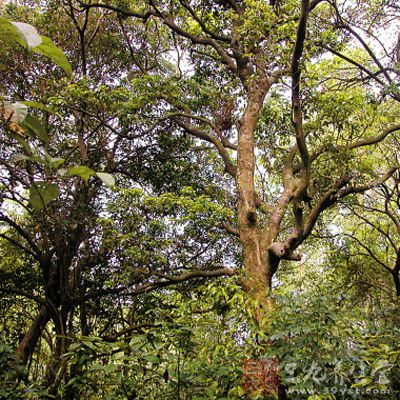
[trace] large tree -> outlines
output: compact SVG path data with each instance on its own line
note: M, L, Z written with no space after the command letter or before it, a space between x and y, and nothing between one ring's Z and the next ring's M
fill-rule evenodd
M128 6L112 2L81 4L84 9L100 8L113 11L120 15L168 29L171 42L176 43L175 53L170 56L176 67L172 77L160 77L148 71L160 93L157 113L163 112L162 120L168 119L188 134L211 145L216 150L235 189L237 221L234 225L225 224L226 230L239 237L242 245L245 274L243 286L261 305L269 303L268 293L275 273L282 259L300 260L299 247L310 234L323 211L348 195L365 191L391 176L397 165L375 175L356 167L357 159L365 158L364 147L375 144L400 128L390 121L352 121L372 104L381 102L368 84L382 74L391 86L398 76L383 66L362 37L356 33L358 26L369 24L369 32L377 32L389 23L398 9L391 4L381 5L372 11L361 4L355 8L339 1L332 2L304 0L300 2L285 1L268 3L261 1L192 2L187 1L165 2L150 1ZM339 85L344 61L356 67L360 79L353 79L351 69L343 75L344 80L354 85ZM324 65L332 53L343 60L342 64L332 61L330 67ZM274 106L280 108L281 121L271 117ZM352 93L358 93L358 103L353 107L348 105L354 98ZM329 97L331 102L330 107L319 108ZM362 43L357 49L352 34ZM328 161L330 165L329 171L324 167ZM360 18L352 19L356 11Z
M78 377L82 371L78 361L68 372L67 349L72 337L94 335L111 341L129 337L132 332L157 325L148 312L155 300L141 295L185 282L226 275L243 274L242 286L257 308L248 307L259 326L274 313L270 289L282 260L301 261L301 247L310 236L326 210L353 194L361 193L396 178L397 160L368 159L372 148L400 129L395 119L398 112L398 50L395 44L382 55L369 41L389 26L399 8L389 2L374 2L373 8L336 1L170 1L84 3L71 1L38 4L35 12L24 6L8 5L5 14L12 19L29 21L60 44L73 66L74 78L68 82L53 64L16 51L14 46L5 46L1 62L5 74L1 86L7 100L26 101L36 107L22 124L13 124L6 112L2 112L1 190L2 194L1 244L8 254L10 245L25 255L11 268L7 266L1 290L7 302L10 296L20 296L37 303L38 310L17 348L17 361L23 365L32 359L36 345L45 338L51 355L47 359L47 380L55 394L62 379ZM117 177L119 189L112 192L100 183L113 184ZM47 335L46 327L53 325L57 335ZM26 271L29 265L33 266L32 280ZM17 288L17 276L24 277Z
M16 41L7 41L2 57L6 73L1 83L6 96L2 108L1 194L2 208L0 215L2 247L12 246L21 253L21 261L12 266L3 265L1 292L6 299L13 295L34 301L38 309L25 329L16 349L16 362L20 365L28 365L38 344L44 337L50 353L47 361L46 378L50 393L56 393L59 385L66 375L65 353L72 338L79 334L118 338L149 324L140 317L126 319L112 303L125 304L125 298L133 299L142 294L188 281L234 274L221 255L228 242L213 232L227 212L204 197L196 198L194 190L203 191L204 183L197 173L196 156L188 156L189 142L182 134L174 134L167 125L147 131L135 121L142 118L144 99L136 98L125 86L126 82L115 83L115 77L132 72L132 66L142 54L142 49L136 51L125 42L126 33L119 20L108 19L102 11L79 10L71 2L56 16L52 4L29 14L29 20L41 30L45 27L52 28L57 21L62 21L66 32L74 38L59 40L70 60L77 78L75 82L63 81L58 68L41 57L34 58L15 49ZM145 43L146 51L141 62L162 73L163 65L156 59L167 50L157 41L151 46ZM27 12L25 8L8 6L7 16L17 20ZM129 190L133 185L140 186L155 196L154 201L134 190L128 195ZM107 186L113 186L115 179L110 173L120 177L121 191L113 193ZM194 244L183 250L183 238L179 231L184 226L185 234ZM196 219L196 228L187 220L180 221L183 210ZM176 197L156 198L166 189L177 192ZM125 52L109 46L108 42L113 40L124 46ZM48 326L53 326L56 333L54 337L44 334ZM181 193L181 189L190 183L195 189ZM113 209L107 205L114 202L121 207ZM24 273L30 264L34 273ZM99 314L93 325L94 309ZM47 79L43 79L44 70L48 73ZM31 108L26 117L27 103ZM114 219L104 217L108 212ZM124 201L131 206L127 211ZM103 319L107 312L113 315Z

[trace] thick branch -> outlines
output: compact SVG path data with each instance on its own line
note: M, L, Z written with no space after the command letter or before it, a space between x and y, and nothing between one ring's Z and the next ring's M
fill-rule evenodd
M371 182L367 184L359 186L349 186L345 189L340 192L339 194L339 198L343 198L350 194L361 193L366 191L380 184L381 184L390 178L398 168L399 167L394 167L390 169L382 176L382 177L377 180Z
M400 130L400 124L397 124L390 127L385 130L379 135L375 137L372 137L357 141L344 146L342 146L346 149L351 150L356 148L370 145L378 143L384 140L389 134L394 132L398 130Z
M291 74L292 72L292 97L293 119L296 135L296 141L302 161L306 180L305 185L307 186L309 178L309 157L308 150L306 145L302 119L302 113L300 95L300 81L301 73L300 62L303 54L305 37L306 37L306 29L309 10L309 0L303 0L302 3L301 14L297 32L296 42L292 57Z
M324 193L310 213L305 224L304 231L300 234L291 235L286 242L289 248L294 249L298 247L311 233L321 213L341 199L351 194L362 193L384 182L391 177L398 168L393 168L377 180L372 181L364 185L356 186L348 185L351 179L351 175L345 175L333 183L330 188L325 194Z

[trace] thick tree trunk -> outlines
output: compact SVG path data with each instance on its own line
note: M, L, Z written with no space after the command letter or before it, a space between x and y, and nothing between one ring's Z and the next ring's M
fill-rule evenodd
M36 345L41 336L43 330L49 321L51 317L50 313L47 307L43 305L40 310L38 314L32 323L28 331L24 336L16 351L15 356L16 363L19 365L26 365L35 348Z
M237 168L237 174L236 178L238 193L238 218L240 239L243 247L244 266L246 273L246 277L244 283L244 288L258 305L255 317L257 323L261 324L265 308L270 306L269 291L271 287L271 274L269 268L268 250L263 246L257 214L257 199L254 181L255 161L254 144L254 133L264 99L268 89L268 84L258 85L253 84L249 87L248 104L239 126L238 139Z
M396 292L396 296L400 298L400 280L399 273L393 273L393 279L395 287Z

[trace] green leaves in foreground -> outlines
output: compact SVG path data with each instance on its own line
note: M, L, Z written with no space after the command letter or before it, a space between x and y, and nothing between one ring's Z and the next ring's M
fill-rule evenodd
M60 193L59 187L56 183L36 182L30 188L29 193L30 191L29 201L35 211L39 211L45 208L50 202L58 197ZM104 184L108 186L114 186L115 180L113 176L107 173L98 173L86 166L76 166L69 169L67 173L68 176L77 176L83 179L87 183L91 176L96 176L101 179ZM21 154L16 154L13 161L15 162L31 158ZM50 157L53 163L58 162L63 163L64 159L56 159Z
M16 42L26 49L29 53L33 52L44 55L52 60L57 65L62 68L69 78L72 74L72 69L63 51L56 46L49 38L39 35L35 27L26 23L20 22L13 22L0 16L0 36L3 40Z
M86 166L82 165L83 166L76 166L69 169L67 173L68 176L77 176L81 178L87 183L88 183L89 178L92 176L96 176L106 185L111 187L115 185L115 180L113 176L107 173L101 172L97 172L90 168Z
M59 189L57 184L42 182L37 182L31 186L30 191L30 195L29 200L31 204L35 211L39 211L44 208L53 200L59 196Z
M98 178L100 178L104 184L111 187L115 185L115 180L113 176L107 173L101 172L97 172L96 174Z
M24 121L24 125L33 136L36 137L44 143L48 143L49 139L49 137L47 131L43 125L37 118L33 116L27 115Z
M90 177L95 175L95 171L88 167L83 165L79 166L76 166L69 169L67 173L68 176L77 176L81 178L82 178L87 184Z
M72 73L72 69L67 59L62 50L57 47L48 37L42 36L41 39L42 39L41 44L31 49L35 52L46 56L52 60L55 64L62 68L68 77L71 77Z
M28 108L25 104L17 102L13 103L8 102L4 102L3 105L5 113L5 114L8 118L8 115L10 121L18 124L22 122L26 117L28 112Z
M16 41L18 43L29 51L34 47L41 43L41 37L37 31L34 27L28 24L19 22L13 22L5 18L0 17L0 33L3 39Z

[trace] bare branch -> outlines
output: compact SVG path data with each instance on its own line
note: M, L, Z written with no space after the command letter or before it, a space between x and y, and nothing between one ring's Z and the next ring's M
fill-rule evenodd
M224 42L229 44L231 41L231 39L227 37L216 34L210 30L196 13L190 5L187 0L179 0L181 4L190 14L193 18L199 25L204 33L208 34L210 37L216 40Z
M48 304L45 299L43 299L40 297L32 293L28 293L23 291L19 289L11 288L0 288L0 292L4 293L8 293L18 295L27 298L45 306L49 305Z
M385 130L379 135L375 137L372 137L357 141L344 146L339 146L339 148L341 147L345 149L350 150L360 147L366 146L378 143L382 141L390 134L396 131L400 130L400 124L397 124L390 127Z
M39 261L40 261L40 258L38 258L38 255L27 248L17 241L10 237L4 234L0 234L0 238L2 238L6 240L14 246L22 250L26 253L30 255Z
M375 144L382 142L387 136L396 131L400 130L400 124L396 124L384 130L381 134L377 136L364 139L345 145L335 145L329 144L321 146L318 150L311 154L309 160L310 164L316 160L320 156L326 152L336 152L348 150L352 150L358 148ZM302 164L300 163L293 167L293 173L298 173L302 168Z
M223 222L221 226L224 229L229 233L235 235L233 236L239 237L239 230L233 226L231 224L227 222Z

